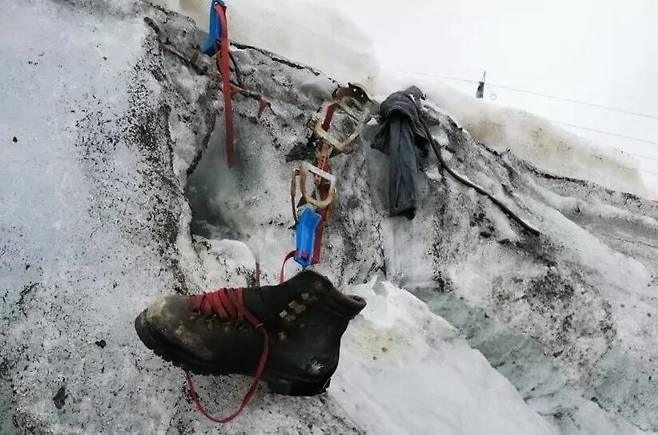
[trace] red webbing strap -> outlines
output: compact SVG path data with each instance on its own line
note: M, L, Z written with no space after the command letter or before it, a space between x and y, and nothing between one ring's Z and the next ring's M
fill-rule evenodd
M230 78L229 61L229 43L228 28L225 7L220 4L215 4L214 8L218 15L220 20L222 33L220 43L220 52L218 58L218 66L220 70L222 79L225 113L226 137L227 147L227 159L228 167L231 168L234 166L234 143L233 120L233 115Z
M311 260L311 265L318 264L320 261L322 247L322 243L324 228L326 224L329 207L325 207L321 212L321 219L316 232L312 261ZM322 183L320 187L320 199L322 200L326 198L329 194L329 187L326 183ZM324 168L320 168L328 172L330 171L330 163L328 159Z
M283 283L285 280L285 266L286 262L295 256L296 252L294 249L293 251L289 252L284 259L280 272L280 283Z
M312 265L317 264L320 262L323 235L328 213L328 207L327 207L321 211L321 220L317 228L313 253L313 257L311 263ZM329 130L334 113L336 108L336 104L332 104L328 109L324 120L323 121L322 127L325 131ZM320 199L322 200L326 198L329 193L329 187L326 182L320 184ZM328 158L321 169L327 172L330 172L330 162Z
M331 104L328 109L324 120L322 126L323 130L328 131L336 108L336 104Z

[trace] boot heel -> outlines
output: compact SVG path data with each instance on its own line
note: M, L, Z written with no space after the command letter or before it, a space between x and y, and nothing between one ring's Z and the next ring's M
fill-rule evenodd
M316 382L307 382L294 380L290 380L282 378L273 378L265 379L271 392L277 394L293 396L311 396L325 392L329 386L331 378L330 377Z

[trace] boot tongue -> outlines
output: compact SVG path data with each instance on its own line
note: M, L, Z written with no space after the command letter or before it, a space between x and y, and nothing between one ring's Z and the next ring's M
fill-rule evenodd
M337 290L331 282L324 276L312 270L305 270L295 276L282 285L289 287L294 297L298 297L304 293L316 296L326 300L331 306L335 312L350 318L356 315L366 306L366 302L363 298L353 295L346 295Z
M365 300L357 296L341 294L327 278L313 271L306 270L301 272L282 284L275 286L266 286L250 289L244 293L245 305L251 312L262 320L278 315L281 311L286 309L292 300L303 301L306 295L324 300L330 305L333 311L342 316L351 318L358 314L366 305Z
M244 292L245 305L251 312L262 320L278 316L281 311L286 310L289 304L294 300L301 301L305 292L307 295L315 294L320 297L326 292L325 287L328 289L333 287L327 279L314 272L307 271L303 271L284 283L274 286L266 286L251 288ZM326 286L319 280L324 280L329 285Z
M245 306L257 317L262 321L279 315L280 312L285 309L292 300L301 298L295 288L284 283L276 286L264 286L247 289L244 293Z

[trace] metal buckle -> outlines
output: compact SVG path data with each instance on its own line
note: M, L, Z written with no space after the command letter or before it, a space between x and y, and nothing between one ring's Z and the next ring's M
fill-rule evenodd
M353 151L351 144L361 133L366 124L372 117L371 112L372 102L365 91L362 86L350 83L347 87L340 87L335 90L331 99L325 102L309 122L309 126L316 137L338 152L347 154ZM334 112L338 109L357 122L357 125L352 133L345 138L338 138L329 133L329 129L326 120L331 118ZM350 103L357 108L359 113L355 113L350 107Z

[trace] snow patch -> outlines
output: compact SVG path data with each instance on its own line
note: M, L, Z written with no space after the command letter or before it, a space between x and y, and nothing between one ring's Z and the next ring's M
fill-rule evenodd
M367 84L378 69L374 48L368 36L361 30L361 26L348 15L331 6L310 0L280 0L273 2L265 2L257 0L241 0L229 3L227 13L229 24L229 36L233 40L268 50L319 69L340 81L345 82L349 81ZM187 15L194 19L200 29L208 32L208 11L209 1L177 0L157 0L155 2Z
M350 288L350 292L366 298L369 305L351 324L343 339L341 360L330 391L354 421L367 431L373 433L454 434L556 434L556 430L529 408L511 384L490 365L483 356L455 336L456 330L442 318L430 312L427 305L406 291L389 282L380 282L374 277L369 283Z

